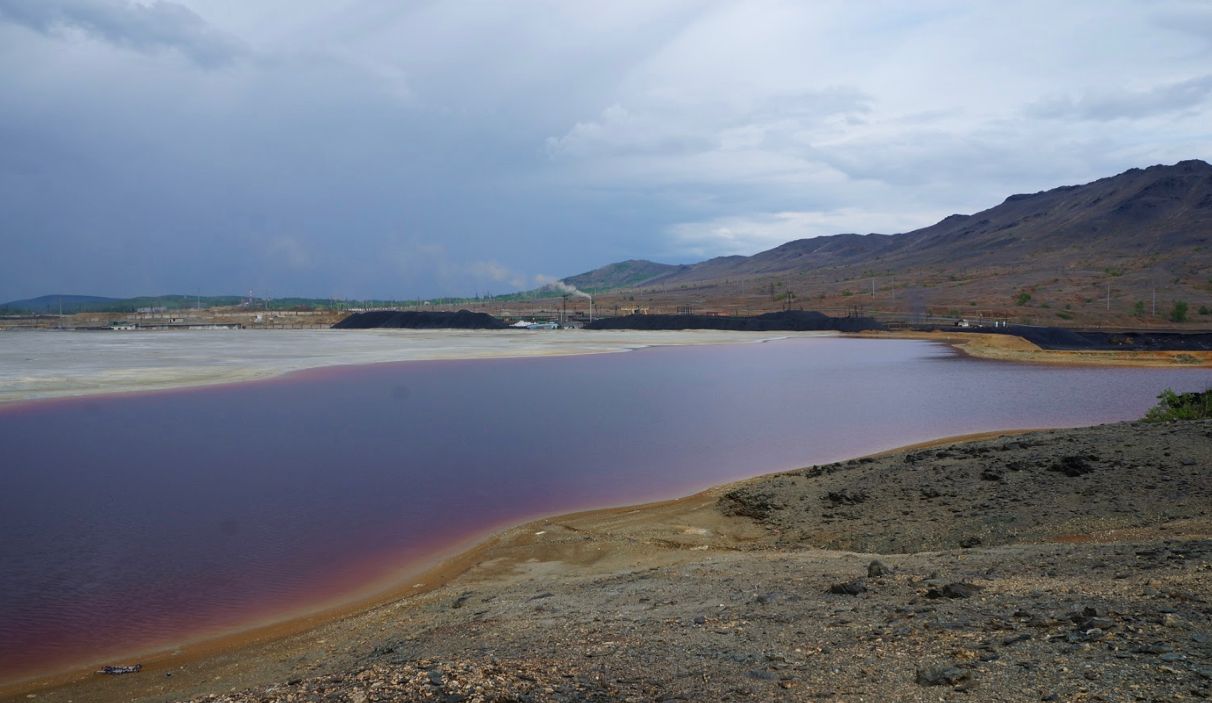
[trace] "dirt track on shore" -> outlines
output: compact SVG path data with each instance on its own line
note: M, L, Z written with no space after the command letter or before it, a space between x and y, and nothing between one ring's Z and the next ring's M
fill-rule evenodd
M458 577L435 589L331 622L301 634L191 660L159 662L136 676L91 678L36 694L49 701L710 700L1184 700L1212 695L1212 421L1166 425L1124 424L989 437L959 444L923 447L745 481L672 502L565 516L512 528L474 550Z

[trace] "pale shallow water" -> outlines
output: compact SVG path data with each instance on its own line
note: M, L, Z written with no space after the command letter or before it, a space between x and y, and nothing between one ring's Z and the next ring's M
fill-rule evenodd
M624 354L512 359L429 361L315 369L257 382L194 389L16 403L0 407L0 445L7 454L0 487L0 679L140 648L164 646L327 602L489 528L532 516L678 496L724 481L862 454L944 436L997 429L1079 425L1138 418L1162 388L1195 391L1212 382L1208 369L1081 368L1015 364L961 358L945 346L919 341L806 338L755 344L651 348Z
M782 337L831 336L835 333L693 331L365 330L226 330L195 331L93 331L13 330L0 333L0 403L42 398L194 386L259 379L308 368L401 361L545 356L628 351L645 347L743 342Z

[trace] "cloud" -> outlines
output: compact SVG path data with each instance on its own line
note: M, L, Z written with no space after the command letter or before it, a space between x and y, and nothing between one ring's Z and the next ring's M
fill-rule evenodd
M452 295L468 295L472 292L490 292L492 286L497 285L497 293L504 292L500 289L524 290L551 282L553 278L545 275L524 273L493 259L464 259L451 253L446 245L437 242L417 241L398 241L388 249L387 256L399 274L409 277L421 275L435 275L442 289L441 293Z
M1078 96L1052 96L1033 103L1027 110L1031 116L1049 119L1078 119L1096 121L1106 121L1122 119L1139 119L1196 108L1208 101L1212 93L1212 74L1151 87L1145 90L1107 90L1086 93Z
M515 289L523 289L528 287L539 278L514 271L498 262L491 261L474 261L464 265L463 269L469 277L481 284L490 283L504 284Z
M700 257L738 254L749 255L793 240L840 233L899 233L930 224L942 218L937 212L916 213L867 211L856 208L844 208L823 212L789 211L717 218L709 221L680 223L669 227L669 233L678 251L695 251Z
M0 0L0 17L47 35L67 30L76 30L115 45L146 53L174 48L201 66L212 67L228 63L242 52L240 43L209 25L198 15L184 5L163 0L142 4L120 0Z
M267 249L271 260L278 262L287 268L297 271L309 270L314 267L313 259L305 244L296 237L286 236L278 236L269 241Z
M560 277L633 257L680 263L724 253L749 253L799 237L848 231L900 231L999 203L1006 195L1091 180L1137 166L1211 156L1207 2L1183 0L994 3L933 0L912 3L656 0L568 3L534 0L499 3L383 2L379 0L0 0L0 276L0 301L67 289L110 295L187 289L217 293L249 289L353 297L426 297L534 287L536 271Z
M572 160L602 156L613 157L642 154L674 157L720 151L727 152L757 148L779 149L794 143L798 132L824 126L830 120L848 123L871 110L870 97L854 88L831 86L819 90L764 96L745 105L734 105L722 100L683 102L645 99L638 109L616 103L607 107L595 118L575 123L566 133L546 139L546 151L551 158Z
M1200 2L1183 5L1170 9L1166 9L1154 16L1153 21L1159 27L1172 31L1185 38L1195 40L1201 47L1200 52L1205 53L1212 52L1212 11L1206 3Z

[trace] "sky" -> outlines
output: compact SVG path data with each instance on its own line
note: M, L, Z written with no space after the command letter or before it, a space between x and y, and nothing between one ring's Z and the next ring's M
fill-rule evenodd
M938 1L901 2L612 0L608 2L326 0L0 0L0 301L53 293L122 296L169 293L400 299L508 293L633 257L681 264L721 255L752 254L793 239L844 232L903 232L996 205L1008 195L1085 182L1151 164L1212 158L1212 4L1204 0Z

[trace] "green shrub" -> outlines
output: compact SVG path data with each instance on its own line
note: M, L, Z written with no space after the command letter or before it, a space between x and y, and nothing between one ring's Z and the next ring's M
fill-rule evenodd
M1164 422L1212 418L1212 390L1206 390L1202 392L1176 393L1171 389L1167 388L1158 396L1159 402L1144 415L1145 422Z
M1207 315L1212 314L1212 310L1211 310L1205 305L1201 305L1197 312L1201 315Z
M1024 291L1018 294L1015 299L1015 304L1021 306L1026 305L1030 301L1032 296L1028 293Z
M1187 321L1188 307L1188 303L1181 301L1177 301L1173 303L1169 318L1173 322L1180 323Z

